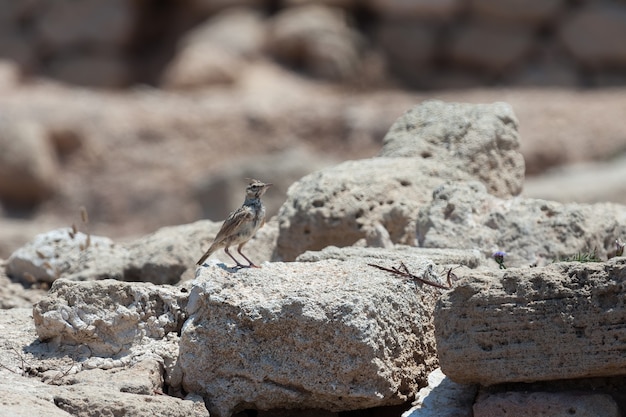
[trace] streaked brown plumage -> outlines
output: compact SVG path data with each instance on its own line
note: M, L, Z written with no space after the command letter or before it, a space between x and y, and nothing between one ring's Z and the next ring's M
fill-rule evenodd
M225 253L233 259L239 267L247 267L242 264L229 252L228 248L237 244L237 252L249 263L248 267L258 267L240 251L247 241L251 239L259 228L264 224L265 218L265 208L260 198L271 184L251 179L246 191L246 196L243 205L235 211L231 212L221 227L210 247L196 264L201 266L207 258L218 249L224 248Z

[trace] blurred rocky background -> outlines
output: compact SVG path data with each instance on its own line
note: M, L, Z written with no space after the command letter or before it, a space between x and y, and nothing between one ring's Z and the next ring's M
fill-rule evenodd
M276 213L290 184L305 174L342 160L375 156L389 127L405 111L425 99L480 103L509 102L520 120L521 149L527 163L524 195L565 202L626 201L624 150L626 146L626 2L605 0L283 0L0 0L0 258L4 258L37 233L74 224L94 233L128 240L164 226L205 219L220 220L242 200L245 177L258 177L278 185L267 195L271 214ZM78 214L81 206L90 214L88 224Z

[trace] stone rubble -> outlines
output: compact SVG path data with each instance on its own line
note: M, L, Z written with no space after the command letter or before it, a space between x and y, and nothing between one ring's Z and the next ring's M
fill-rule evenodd
M439 367L428 376L428 386L423 388L418 392L412 408L402 414L402 417L475 417L476 415L472 413L472 409L478 388L476 384L458 384L451 380L442 372Z
M517 119L508 104L468 105L431 101L411 109L394 124L378 157L346 162L307 175L289 188L287 202L247 246L249 255L263 267L237 270L221 252L198 269L194 264L221 225L208 220L165 228L127 243L64 228L39 235L1 264L0 280L11 284L0 292L0 303L11 308L0 319L0 392L8 410L19 417L26 410L56 416L128 413L139 416L182 415L227 417L254 409L260 416L309 415L336 416L338 412L393 406L405 407L417 398L407 417L427 415L433 408L468 416L486 416L499 412L581 414L599 410L611 417L626 405L618 394L623 387L623 279L626 275L626 257L606 259L615 240L623 236L624 207L616 204L579 205L521 198L524 164L519 148ZM452 288L447 291L367 264L400 269L402 262L414 276ZM602 262L553 262L563 257L582 256L593 250ZM491 256L493 250L504 250L507 269L500 269ZM449 403L450 388L466 406ZM40 290L16 289L16 281ZM574 402L571 392L585 392ZM588 384L578 390L566 384Z
M577 262L557 263L541 268L516 268L471 273L471 279L461 280L455 288L441 297L436 307L435 322L438 355L442 371L454 381L490 385L513 382L526 382L622 375L626 366L621 354L625 341L623 336L626 319L623 281L626 276L626 258L620 257L604 262Z
M182 329L179 362L185 391L198 393L205 397L212 415L226 417L245 408L262 409L318 408L334 411L341 411L397 404L407 401L420 385L424 385L428 374L436 364L434 340L430 313L438 291L431 287L420 287L368 266L357 258L345 261L327 260L310 263L265 263L261 269L240 270L234 280L231 273L217 266L201 267L191 289L187 308L189 317ZM407 258L407 265L417 273L429 266L430 260Z
M278 215L280 231L277 244L277 258L290 261L307 250L319 250L329 245L348 246L365 237L368 231L381 224L388 232L392 243L415 245L415 213L431 199L431 191L446 181L462 182L474 179L485 183L492 194L503 197L509 197L521 193L525 161L520 153L516 119L510 107L503 103L476 105L428 101L409 110L394 123L385 137L380 157L343 163L314 173L304 177L289 189L286 201Z
M431 248L459 248L480 250L487 257L499 250L507 253L507 266L545 265L560 260L569 258L581 253L595 253L598 258L606 260L610 252L615 250L615 241L626 238L626 206L608 203L586 204L569 203L565 204L540 199L518 198L502 199L489 194L483 184L475 182L447 182L434 190L432 201L421 206L417 220L417 238L419 246Z

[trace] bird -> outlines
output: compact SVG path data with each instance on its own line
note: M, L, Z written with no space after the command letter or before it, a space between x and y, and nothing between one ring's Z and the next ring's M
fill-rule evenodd
M199 260L196 264L202 266L207 258L218 249L223 248L225 253L234 260L239 268L250 267L259 268L253 262L242 253L242 248L254 235L259 228L264 224L266 211L261 199L263 195L272 184L263 182L255 179L249 179L249 184L246 189L246 193L244 202L242 206L230 213L222 225L213 242L209 248ZM250 265L244 265L237 260L229 251L229 247L237 245L237 251Z

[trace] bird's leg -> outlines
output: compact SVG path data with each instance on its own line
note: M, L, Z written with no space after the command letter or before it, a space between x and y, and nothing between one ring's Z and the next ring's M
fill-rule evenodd
M249 267L258 268L259 268L258 266L254 264L251 260L244 255L241 250L244 245L247 242L244 242L239 245L238 244L237 250L240 255L249 262Z
M235 261L238 267L243 268L247 266L242 264L229 252L228 247L225 247L224 249L225 253ZM244 257L245 259L245 256Z

